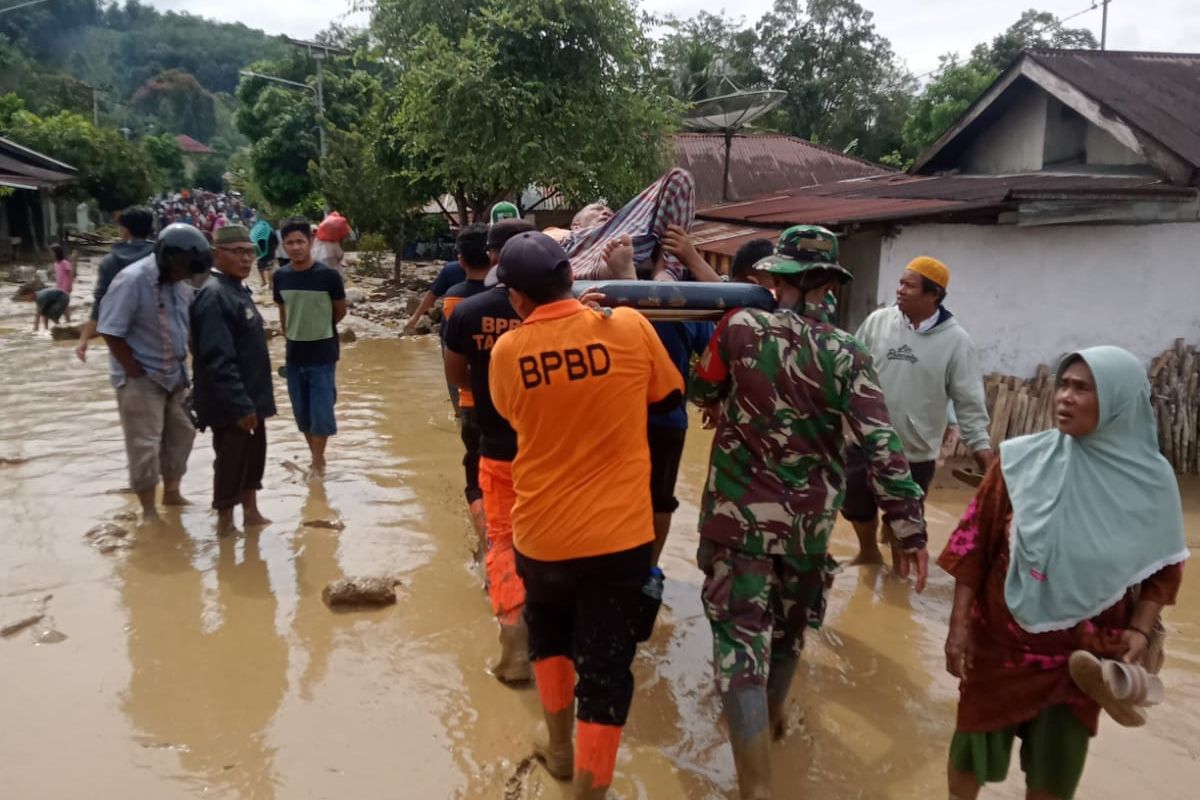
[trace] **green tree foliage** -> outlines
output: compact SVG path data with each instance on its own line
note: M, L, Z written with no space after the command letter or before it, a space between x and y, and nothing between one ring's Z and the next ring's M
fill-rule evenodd
M1054 15L1030 9L1024 12L1016 22L989 43L982 43L973 48L970 59L964 63L959 61L957 54L942 56L937 72L913 103L912 110L903 130L903 154L910 158L916 156L940 137L950 126L1019 55L1023 50L1035 48L1098 48L1098 43L1090 30L1079 28L1064 28Z
M774 8L759 21L757 29L765 67L773 86L789 92L780 109L786 122L786 129L796 135L875 159L901 145L901 131L915 83L907 71L901 68L888 40L875 30L872 13L853 0L809 0L803 11L798 0L777 0Z
M114 211L144 200L155 190L154 179L157 169L145 151L113 129L94 127L89 119L72 112L63 112L43 118L26 111L20 111L13 116L3 134L23 145L39 151L77 168L77 181L61 190L68 196L80 198L93 197L103 211Z
M176 133L183 133L203 142L209 142L216 132L217 122L215 97L202 87L193 75L178 69L172 69L161 73L138 88L131 99L131 107L138 113L156 117L165 130Z
M191 183L197 188L215 192L223 191L225 187L223 178L225 170L224 161L216 156L206 156L198 159Z
M724 93L728 87L727 79L741 89L767 88L768 80L758 54L759 39L754 29L742 27L742 21L701 10L696 16L686 19L668 18L662 22L667 31L660 41L655 59L656 67L665 79L673 95L683 101L701 100Z
M953 54L941 57L941 63L935 77L913 103L911 111L903 129L904 152L909 156L914 156L931 144L958 119L982 92L992 83L999 73L989 67L986 61L981 62L974 59L962 65Z
M408 179L428 179L457 193L461 206L479 213L497 199L536 184L556 187L574 201L604 196L618 202L635 192L662 167L663 133L671 127L675 103L651 83L649 45L627 0L379 0L373 16L374 30L388 53L401 53L399 81L385 98L381 147L382 163Z
M1041 48L1096 49L1100 46L1092 31L1082 28L1064 28L1056 16L1051 13L1029 9L1022 13L1019 19L1005 31L994 38L990 44L979 44L972 51L972 61L978 69L989 68L997 73L1007 68L1024 49Z
M254 181L271 204L280 207L294 206L318 189L310 173L310 164L319 161L319 124L314 91L280 85L258 77L246 76L238 88L237 128L251 143L250 158ZM325 130L353 130L373 105L379 84L370 73L343 59L335 59L324 63ZM303 53L294 51L278 61L255 63L251 71L315 87L316 62Z
M159 190L174 191L187 185L186 166L182 151L174 136L166 134L155 136L144 136L139 143L156 168L156 186Z

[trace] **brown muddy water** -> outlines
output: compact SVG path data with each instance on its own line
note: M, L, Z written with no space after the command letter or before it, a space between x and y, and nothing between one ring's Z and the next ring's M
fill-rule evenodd
M31 798L566 798L566 790L528 762L528 736L540 714L534 691L503 688L484 669L495 650L494 629L470 554L470 525L461 494L460 442L449 412L436 339L364 339L344 347L339 373L339 436L330 443L330 470L323 484L308 483L285 463L306 463L304 442L291 423L284 386L276 385L282 416L269 422L270 457L260 505L274 523L256 535L218 539L210 510L211 443L199 435L183 488L196 505L168 514L160 528L141 528L123 519L136 509L133 498L112 492L127 484L122 443L102 345L85 365L75 361L71 345L30 333L32 308L0 301L0 625L40 608L41 621L0 641L0 798ZM776 798L943 798L945 754L954 719L955 683L943 670L942 650L953 585L939 572L922 597L882 568L849 568L837 577L825 630L811 639L791 700L792 733L774 752ZM710 635L699 602L695 525L710 436L692 428L677 490L682 503L664 559L668 587L658 629L636 660L637 690L610 797L626 800L711 800L736 797L732 762L709 673ZM1103 722L1079 796L1091 800L1200 797L1200 594L1194 574L1168 619L1172 634L1165 678L1170 700L1141 731ZM327 582L346 576L394 572L402 578L398 604L384 610L334 614L319 595ZM938 548L970 496L962 489L938 488L928 507ZM113 521L132 530L132 547L102 555L83 538L94 525ZM1187 485L1191 544L1200 546L1200 485ZM1007 784L987 790L983 797L1021 798L1021 777L1015 768ZM840 526L835 555L852 556L850 530ZM340 520L345 529L306 524Z

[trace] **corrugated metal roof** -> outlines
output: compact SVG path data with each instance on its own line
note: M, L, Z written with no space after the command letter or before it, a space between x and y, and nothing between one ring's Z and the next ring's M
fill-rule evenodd
M698 212L699 218L746 224L784 227L793 224L813 224L834 225L920 218L967 211L1000 210L1008 203L1025 198L1057 197L1090 198L1150 197L1188 199L1196 196L1196 189L1169 185L1154 177L1031 173L1016 175L986 176L916 176L904 174L837 182L761 197L751 201L706 208Z
M891 173L888 168L791 136L769 133L734 134L731 141L729 199L741 200L780 190L787 190L840 180ZM696 182L696 205L703 207L721 202L723 197L725 153L724 134L676 133L674 139L677 165L692 172Z
M54 172L69 179L65 173L74 172L74 167L4 137L0 137L0 155L8 158L10 163L16 163L21 165L21 172L30 167Z
M718 253L732 257L741 246L754 239L765 238L775 242L781 230L754 227L723 222L697 220L689 232L696 249L704 253Z
M56 170L31 165L25 161L21 161L0 151L0 174L12 179L21 184L42 187L56 186L74 180L74 176ZM60 163L47 159L48 163Z
M1200 54L1105 51L1051 50L1030 50L1027 56L1085 93L1132 126L1141 130L1195 166L1200 168Z
M200 155L211 154L215 151L197 140L185 134L178 134L175 138L184 153Z

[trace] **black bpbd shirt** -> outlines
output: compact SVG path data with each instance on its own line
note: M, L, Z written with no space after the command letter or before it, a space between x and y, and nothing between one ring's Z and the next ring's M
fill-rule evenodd
M504 418L499 415L493 404L488 385L491 350L500 335L520 325L520 318L509 303L505 289L497 287L468 298L458 303L446 324L444 342L446 348L467 358L471 376L471 390L474 396L477 422L480 430L480 452L482 456L501 461L511 461L516 457L517 447L516 434Z

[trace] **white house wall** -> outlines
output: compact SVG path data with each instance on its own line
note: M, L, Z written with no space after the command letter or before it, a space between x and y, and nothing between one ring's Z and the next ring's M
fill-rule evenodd
M1195 299L1200 296L1200 222L1133 226L1063 226L1024 229L1013 226L923 225L901 227L897 235L883 238L876 300L879 307L894 302L895 285L906 264L917 255L929 255L944 261L953 273L947 306L974 338L985 372L997 371L1024 377L1032 375L1038 364L1054 362L1063 353L1091 345L1117 344L1148 360L1162 352L1179 336L1200 344L1200 318Z

